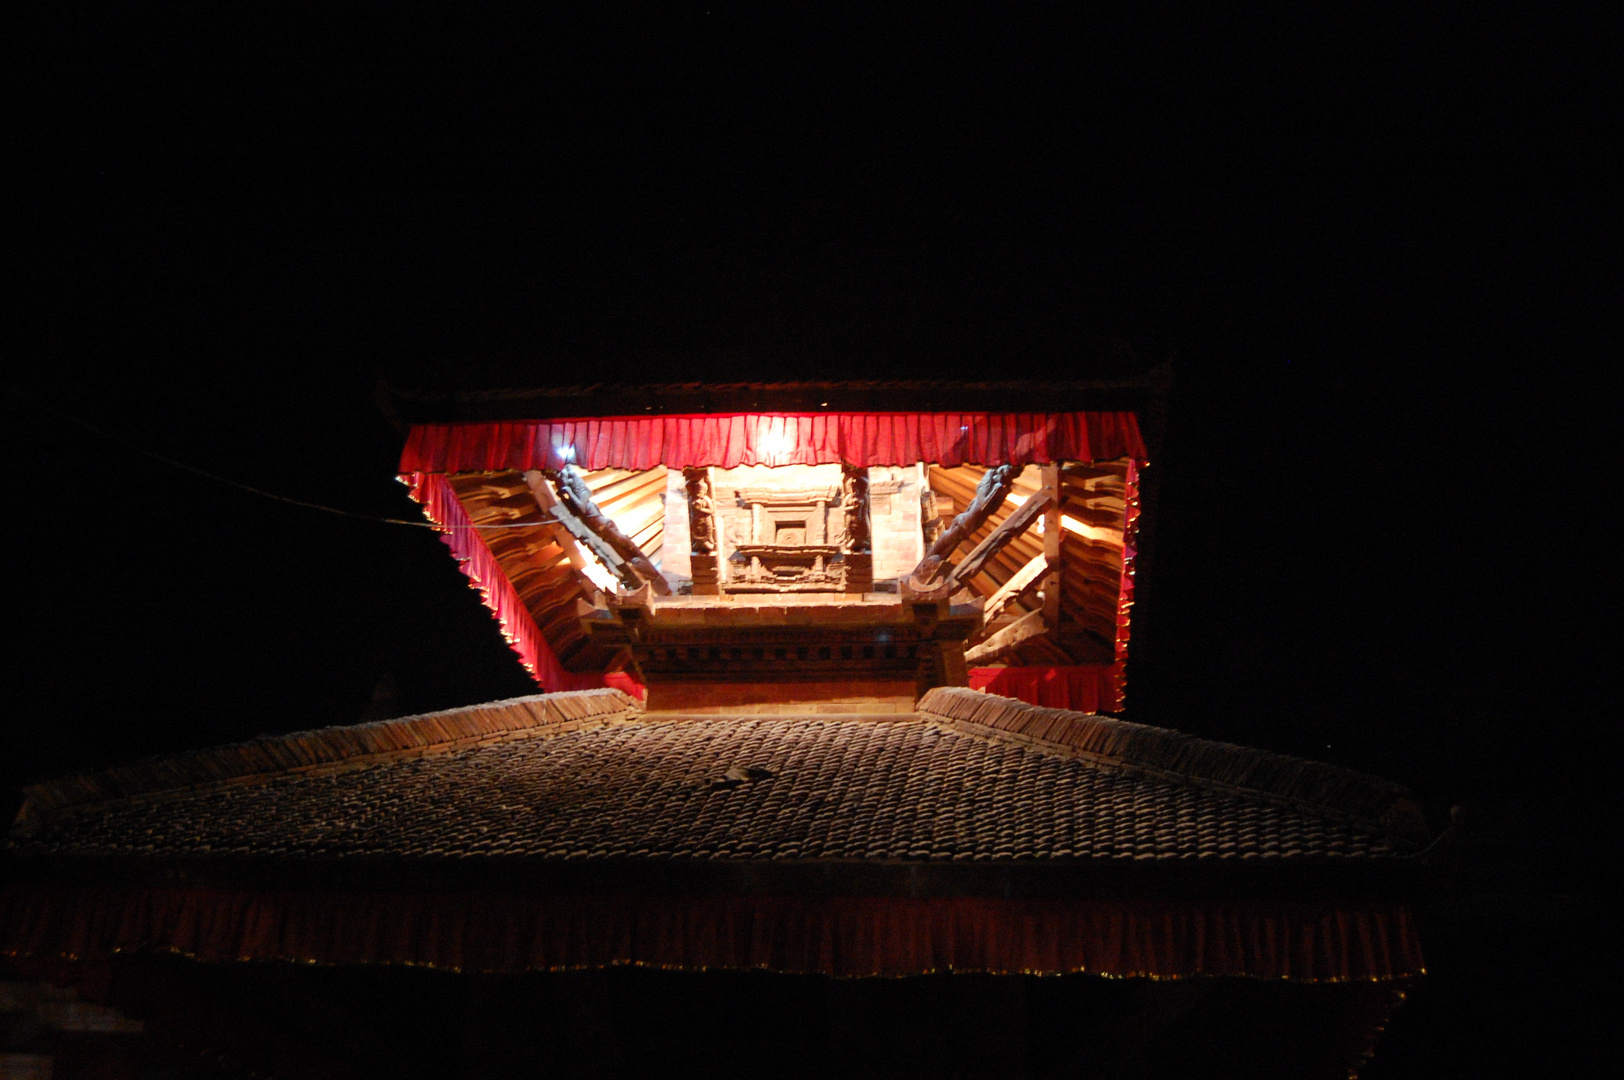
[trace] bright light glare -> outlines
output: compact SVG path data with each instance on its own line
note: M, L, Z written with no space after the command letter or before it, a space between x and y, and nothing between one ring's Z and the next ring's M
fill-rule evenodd
M773 460L788 456L793 449L793 444L785 432L768 429L762 435L758 442L758 448L761 454L767 458Z
M604 566L597 559L590 551L583 551L584 558L581 572L601 590L607 592L612 593L616 591L619 583L616 577Z
M1089 525L1068 516L1062 515L1061 522L1063 529L1088 539L1101 541L1120 542L1120 533L1109 529ZM1011 493L1007 497L1008 501L1018 507L1024 504L1029 497ZM1036 524L1039 532L1044 528L1041 518Z

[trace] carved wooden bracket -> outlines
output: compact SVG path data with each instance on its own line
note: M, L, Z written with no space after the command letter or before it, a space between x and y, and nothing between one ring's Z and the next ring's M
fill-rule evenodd
M658 595L670 595L670 586L634 541L627 537L595 503L584 481L574 469L567 466L561 470L544 470L545 474L557 491L560 505L554 511L564 510L599 543L593 545L595 552L605 547L617 557L613 563L605 560L627 586L635 591L646 583ZM575 531L564 513L559 513L559 518L574 535Z
M557 538L574 569L592 578L589 568L595 562L626 583L619 569L622 561L612 549L593 533L560 501L557 491L547 477L539 469L525 471L524 478L536 502L546 516L562 527L564 535ZM598 580L593 578L595 589ZM641 585L641 579L637 579L636 584Z
M1027 529L1054 501L1047 491L1040 491L1011 514L958 564L946 578L946 584L957 588L979 572L986 562Z
M907 590L917 593L934 593L943 585L936 580L947 558L1002 505L1021 469L1013 464L1004 464L988 469L979 483L970 505L951 522L937 537L906 583Z

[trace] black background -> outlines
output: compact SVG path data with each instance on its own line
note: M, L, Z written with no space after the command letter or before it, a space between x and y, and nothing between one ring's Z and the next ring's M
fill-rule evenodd
M468 6L332 6L256 18L239 8L22 12L6 37L8 338L4 403L10 643L0 779L5 785L170 750L359 719L381 686L394 713L527 693L530 685L434 534L275 503L155 462L145 450L257 487L375 517L416 517L392 475L402 439L373 400L376 379L416 389L748 378L1069 377L1132 353L1175 363L1155 548L1136 628L1131 718L1367 769L1411 784L1441 827L1456 804L1467 811L1425 914L1434 975L1399 1016L1369 1077L1539 1071L1579 1051L1615 938L1601 920L1612 833L1615 487L1611 473L1616 344L1602 329L1619 214L1605 161L1618 142L1605 33L1559 12L1440 11L1408 5L1285 5L1234 13L1146 5L1128 19L1060 5L799 6L681 3L547 21Z

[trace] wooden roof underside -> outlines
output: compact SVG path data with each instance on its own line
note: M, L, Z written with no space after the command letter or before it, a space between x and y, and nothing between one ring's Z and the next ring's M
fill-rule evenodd
M1062 515L1089 533L1085 536L1071 528L1063 528L1060 549L1061 596L1058 625L990 662L1014 665L1063 665L1112 662L1114 655L1124 545L1125 493L1128 461L1122 460L1089 464L1073 463L1060 468ZM967 583L978 596L989 597L1044 551L1044 534L1034 526L1013 540ZM938 498L938 512L946 517L968 505L984 470L977 466L930 467L930 483ZM1015 481L1010 498L961 546L961 553L971 551L1042 487L1041 468L1029 465ZM971 639L972 647L1044 605L1036 584Z
M1044 632L979 663L1043 666L1109 662L1113 661L1122 563L1127 460L1063 466L1060 471L1063 516L1078 528L1062 528L1059 554L1061 591L1057 623ZM581 568L582 554L561 525L549 522L523 472L459 473L448 478L460 501L563 666L572 672L610 670L615 654L589 639L577 614L577 600L590 597L596 588ZM645 472L609 469L581 473L596 502L658 567L663 539L667 470L663 467ZM989 598L1044 551L1044 534L1034 526L1011 542L966 584L978 596ZM968 505L984 470L976 466L932 467L928 475L943 518ZM1021 472L1006 503L961 546L960 554L971 550L1041 488L1042 470L1034 465ZM1043 607L1040 578L972 639L973 646Z
M469 517L492 552L560 662L569 671L606 671L615 657L589 640L577 615L576 600L589 596L596 588L576 564L580 557L570 536L561 525L548 521L523 472L511 471L454 474L448 478ZM582 472L595 503L659 566L663 538L666 469L662 467L645 472L610 469ZM512 528L527 521L535 522L534 528Z

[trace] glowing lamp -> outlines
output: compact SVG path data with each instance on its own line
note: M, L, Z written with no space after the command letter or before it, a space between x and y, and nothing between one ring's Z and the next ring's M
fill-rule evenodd
M769 427L764 428L757 442L759 454L771 464L780 464L782 459L790 456L794 449L793 441L782 428Z

